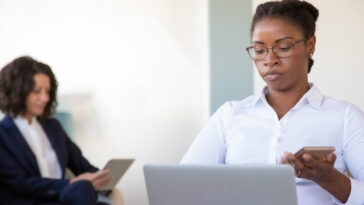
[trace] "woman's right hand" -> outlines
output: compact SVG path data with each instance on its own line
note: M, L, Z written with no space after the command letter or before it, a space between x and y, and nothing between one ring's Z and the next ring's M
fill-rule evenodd
M111 181L112 177L109 175L108 174L110 170L109 169L105 169L97 172L87 172L80 175L70 180L70 184L80 180L87 180L91 182L95 190L97 190L103 186Z
M296 176L301 178L305 178L314 181L319 184L324 181L331 180L330 177L333 173L338 171L334 168L334 164L336 160L336 155L332 153L328 155L324 158L320 159L308 153L303 154L302 158L298 158L293 154L289 152L285 152L283 156L282 156L280 160L280 164L290 164L295 170Z

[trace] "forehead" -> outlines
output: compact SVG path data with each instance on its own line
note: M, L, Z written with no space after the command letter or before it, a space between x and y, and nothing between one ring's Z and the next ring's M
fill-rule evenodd
M286 37L291 37L296 40L301 39L303 38L303 34L300 28L297 26L287 21L281 19L275 18L268 18L260 20L255 26L252 35L252 42L259 41L259 42L263 42L265 44L274 44L275 41Z
M50 84L50 80L49 76L46 75L41 73L37 73L39 74L35 74L34 77L35 84L36 86L39 85L44 85L48 86Z

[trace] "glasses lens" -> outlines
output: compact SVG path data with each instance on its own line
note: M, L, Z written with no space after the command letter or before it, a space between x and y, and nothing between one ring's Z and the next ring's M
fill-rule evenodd
M292 53L294 45L295 44L291 41L287 41L289 40L285 41L282 41L278 43L273 46L273 49L275 53L278 57L289 57Z
M252 59L257 60L264 59L266 55L266 48L263 46L255 46L250 48L249 49L249 54Z

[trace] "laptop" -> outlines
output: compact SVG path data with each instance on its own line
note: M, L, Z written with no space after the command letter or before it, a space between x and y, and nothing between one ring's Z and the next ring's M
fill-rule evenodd
M297 205L296 191L294 170L291 166L285 165L186 165L144 165L144 173L148 196L150 205L263 205L267 204L272 205Z

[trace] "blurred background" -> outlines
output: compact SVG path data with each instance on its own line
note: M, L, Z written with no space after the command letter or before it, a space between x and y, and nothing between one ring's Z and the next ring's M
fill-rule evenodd
M135 158L136 160L118 185L126 204L147 205L147 199L142 166L149 163L178 163L189 146L211 114L225 101L242 99L248 95L260 93L264 85L244 50L250 43L249 31L251 18L256 6L263 1L259 0L73 0L0 0L0 68L20 55L29 55L51 66L57 77L59 83L58 100L58 113L66 119L69 135L81 148L84 154L92 163L101 168L112 158ZM309 77L325 95L352 102L364 110L364 95L360 92L364 86L364 70L361 61L364 57L364 24L364 0L308 0L320 10L317 28L317 44L314 56L315 64Z

